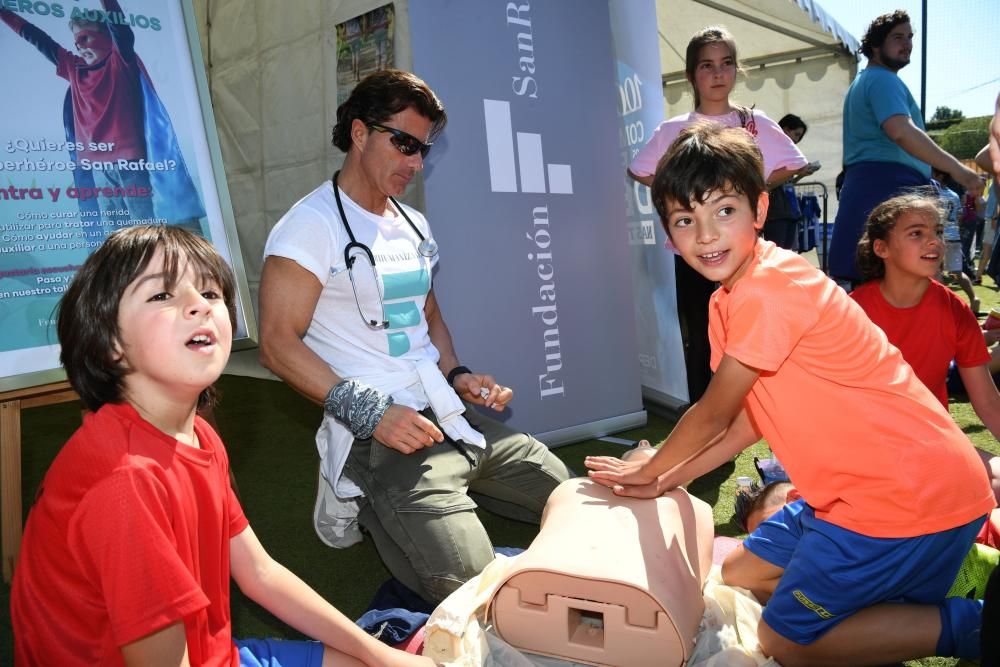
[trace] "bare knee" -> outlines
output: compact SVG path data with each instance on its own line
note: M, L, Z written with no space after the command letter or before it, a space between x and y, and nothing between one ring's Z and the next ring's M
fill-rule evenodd
M750 561L748 557L749 553L740 545L726 556L721 567L721 576L724 583L729 586L736 586L749 589L748 583L750 583L751 571Z
M722 580L726 585L744 588L755 592L762 591L773 592L773 588L784 570L767 562L740 545L726 556L721 569Z
M814 667L817 663L815 657L810 649L810 645L799 644L782 636L772 629L762 618L758 625L758 641L762 652L776 661L783 667Z

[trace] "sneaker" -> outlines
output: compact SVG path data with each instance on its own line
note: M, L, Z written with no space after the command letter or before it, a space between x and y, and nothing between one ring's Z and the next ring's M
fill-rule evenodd
M363 540L357 519L359 508L356 499L342 499L337 497L331 485L320 470L318 474L317 491L313 517L315 531L320 540L328 546L335 548L346 548Z

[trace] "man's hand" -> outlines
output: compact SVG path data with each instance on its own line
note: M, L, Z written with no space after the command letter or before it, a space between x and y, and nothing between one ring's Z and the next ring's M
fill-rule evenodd
M513 396L512 389L498 384L491 375L467 373L461 373L454 378L453 387L458 395L464 400L468 402L488 407L498 412L502 411ZM484 397L483 389L487 390Z
M612 489L616 495L641 498L656 498L668 489L662 488L659 478L646 469L649 459L630 461L626 461L613 457L602 456L596 457L587 456L585 460L585 465L588 469L588 476L596 482Z
M957 183L966 189L966 193L976 197L982 196L985 184L985 180L976 172L960 164L958 168L950 174Z
M374 432L374 438L381 443L404 454L410 454L420 449L431 446L436 442L442 442L444 437L442 433L436 425L414 409L403 405L393 404L387 409Z

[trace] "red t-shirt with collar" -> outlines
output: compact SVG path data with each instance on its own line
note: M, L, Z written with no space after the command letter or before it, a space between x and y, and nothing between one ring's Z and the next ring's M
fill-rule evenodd
M871 320L884 331L890 343L898 348L917 376L945 406L949 404L946 384L949 365L953 359L960 368L979 366L990 362L990 355L978 320L967 304L952 291L937 281L931 280L931 284L917 305L907 308L898 308L887 302L879 287L879 281L872 281L857 288L850 295L862 308Z
M229 541L249 525L229 482L227 454L219 438L207 423L197 417L195 427L201 449L185 445L157 430L127 404L108 404L85 417L83 425L59 452L44 479L26 525L11 596L16 665L123 665L120 647L183 619L191 665L239 665L231 634L229 595Z

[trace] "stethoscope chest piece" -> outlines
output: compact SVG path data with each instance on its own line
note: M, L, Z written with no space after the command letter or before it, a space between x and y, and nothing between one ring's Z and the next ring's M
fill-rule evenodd
M434 258L438 253L438 245L433 238L423 238L418 245L417 250L420 255L426 258Z

